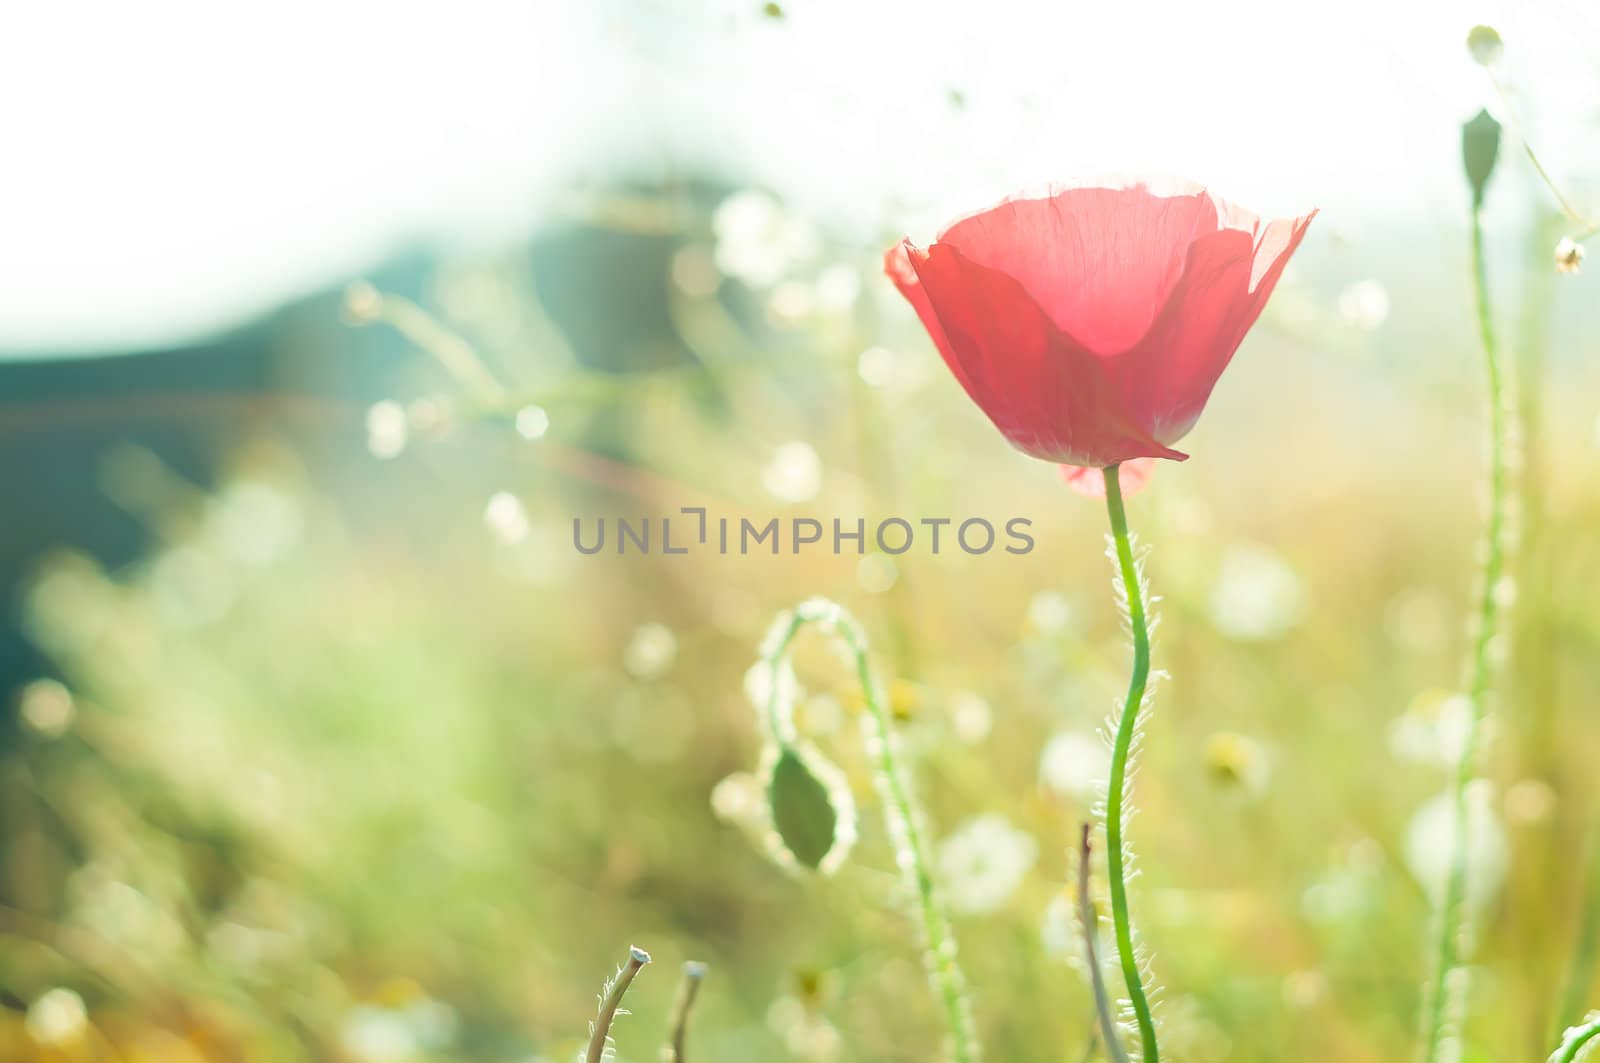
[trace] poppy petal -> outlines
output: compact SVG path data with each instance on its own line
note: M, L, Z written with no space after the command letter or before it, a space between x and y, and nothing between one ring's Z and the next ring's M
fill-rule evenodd
M1096 358L1060 330L1013 277L973 262L953 246L937 242L925 252L906 244L906 261L918 278L919 295L938 323L941 351L966 390L1013 445L1033 456L1070 464L1103 465L1142 455L1180 460L1185 456L1156 442L1131 415Z
M1091 352L1103 357L1123 352L1147 333L1184 271L1186 250L1195 238L1218 229L1218 213L1210 197L1197 188L1178 195L1155 195L1144 183L1125 187L1074 187L1057 189L1038 197L1016 197L954 223L939 237L979 264L1013 276L1057 325Z

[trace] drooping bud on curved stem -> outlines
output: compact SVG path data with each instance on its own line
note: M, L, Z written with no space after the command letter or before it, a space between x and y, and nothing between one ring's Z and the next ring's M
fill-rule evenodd
M760 691L770 738L779 751L778 766L786 754L800 758L786 770L793 777L779 788L777 774L769 776L769 800L790 802L793 808L773 807L774 823L792 856L802 855L793 848L818 850L825 837L819 828L826 820L813 786L806 785L799 772L810 758L813 768L822 762L817 754L799 755L787 697L790 681L786 657L790 644L801 628L812 623L835 637L852 662L865 705L872 766L883 801L889 840L920 913L929 980L944 1011L948 1027L950 1056L954 1063L976 1063L980 1050L951 927L937 893L923 836L923 827L906 768L902 765L885 695L872 671L865 632L841 606L823 598L812 598L779 618L763 648L761 666L768 686ZM842 847L838 841L822 862L824 867Z

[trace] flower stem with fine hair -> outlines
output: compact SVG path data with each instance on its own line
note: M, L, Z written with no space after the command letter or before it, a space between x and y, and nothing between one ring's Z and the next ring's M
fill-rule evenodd
M1600 1012L1592 1012L1582 1024L1568 1028L1564 1033L1560 1044L1548 1059L1547 1063L1574 1063L1585 1056L1600 1036Z
M849 655L854 666L872 731L870 742L874 773L882 796L889 837L899 866L913 893L919 909L926 948L926 962L930 983L945 1013L954 1063L976 1063L981 1053L951 925L939 899L922 835L921 815L914 798L907 771L901 763L886 698L872 671L865 632L853 617L837 604L821 597L803 602L779 624L762 657L768 664L774 689L779 681L778 666L800 629L812 623L833 634ZM769 726L780 743L788 729L774 697L768 702Z
M1511 413L1490 302L1485 257L1481 194L1475 196L1472 214L1472 266L1479 332L1485 358L1489 412L1489 496L1482 569L1473 619L1474 627L1467 670L1468 719L1452 783L1453 832L1451 858L1437 921L1434 949L1434 970L1425 1005L1423 1060L1433 1063L1449 1058L1447 1046L1460 1036L1461 953L1468 928L1465 914L1470 843L1467 793L1477 767L1479 739L1494 675L1496 642L1501 612L1509 507Z
M584 1063L600 1063L607 1058L612 1024L618 1014L622 1014L621 1005L625 993L640 970L652 961L648 952L636 946L630 946L628 961L618 971L601 989L599 1011L596 1018L591 1024L591 1035L587 1049L583 1057Z
M1144 705L1150 670L1150 638L1140 574L1126 520L1117 464L1104 468L1105 493L1115 553L1133 641L1133 667L1128 692L1115 730L1106 807L1106 831L1113 926L1119 959L1143 1049L1142 1063L1158 1063L1159 1057L1155 1028L1135 948L1126 892L1127 862L1123 834L1128 764L1137 733L1139 713Z

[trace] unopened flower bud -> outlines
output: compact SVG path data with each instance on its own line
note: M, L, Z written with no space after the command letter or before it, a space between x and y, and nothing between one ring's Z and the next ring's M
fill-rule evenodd
M1472 191L1474 206L1482 206L1486 187L1496 162L1502 125L1486 110L1481 111L1463 126L1462 143L1464 169Z
M1503 53L1503 42L1501 36L1492 26L1478 25L1472 28L1467 37L1467 46L1472 57L1480 66L1489 67L1497 64Z

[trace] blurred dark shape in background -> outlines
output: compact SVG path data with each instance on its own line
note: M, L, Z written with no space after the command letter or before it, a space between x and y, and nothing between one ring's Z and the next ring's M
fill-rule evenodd
M278 432L313 456L360 444L360 411L381 394L400 346L391 335L347 329L339 320L340 292L326 292L300 299L258 321L205 342L178 349L44 359L0 359L0 477L6 485L5 518L0 524L0 601L6 603L0 628L0 690L8 691L47 668L19 628L17 595L27 573L43 552L59 547L78 548L114 570L142 556L151 544L150 526L117 503L103 488L106 457L129 444L148 450L179 475L205 487L214 485L220 462L254 432ZM381 269L372 278L390 290L419 295L428 262L415 258ZM16 714L6 713L8 735Z

